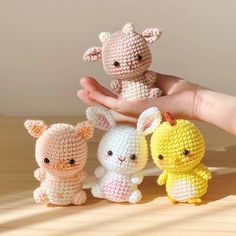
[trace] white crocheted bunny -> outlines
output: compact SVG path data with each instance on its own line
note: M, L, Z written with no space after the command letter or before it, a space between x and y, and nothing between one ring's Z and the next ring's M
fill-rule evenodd
M155 83L157 79L157 73L152 71L148 70L152 62L151 53L148 44L152 43L160 38L161 34L160 30L156 28L147 28L140 34L135 31L133 26L131 23L127 23L122 30L111 34L108 32L102 32L99 36L99 38L102 43L102 47L90 47L84 54L83 59L86 61L95 61L102 57L103 67L107 74L113 77L111 84L111 88L114 93L118 94L120 98L128 100L141 99L154 99L162 95L162 91L156 87Z
M42 121L38 120L27 120L24 125L28 131L33 137L37 138L35 152L36 160L40 168L36 169L34 173L35 178L41 182L40 186L34 192L34 198L37 203L48 201L53 204L58 205L66 205L70 204L79 205L83 204L86 200L86 193L82 190L82 185L87 175L86 171L84 169L87 159L87 140L93 136L93 126L91 122L87 121L79 123L75 127L71 125L62 123L58 124L54 124L49 127Z
M92 188L92 195L99 198L104 198L116 202L125 202L136 203L140 201L142 197L141 191L136 188L143 180L143 175L139 172L146 166L148 159L148 147L146 137L142 134L141 130L137 129L134 127L122 125L117 125L114 119L108 110L102 107L89 107L86 111L87 118L93 122L95 127L107 131L100 141L98 149L98 159L101 164L95 171L95 175L99 180Z

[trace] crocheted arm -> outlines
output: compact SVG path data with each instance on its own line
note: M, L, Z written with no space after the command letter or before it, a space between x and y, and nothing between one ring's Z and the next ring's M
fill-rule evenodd
M131 183L136 185L140 184L143 180L143 175L141 174L136 174L138 175L133 175L131 179Z
M164 170L158 178L157 181L158 185L162 185L166 184L167 179L168 175L169 174L165 171Z
M42 181L45 179L46 173L42 168L39 168L34 171L34 176L37 180Z
M78 178L80 182L85 182L83 181L87 178L87 174L86 170L82 169L84 170L81 170L78 174Z
M156 82L157 78L157 73L153 71L149 71L149 70L145 72L145 76L146 80L150 86L154 84Z
M106 170L104 166L100 166L96 168L95 171L95 176L98 178L100 178L104 176L106 172Z
M208 180L212 178L211 174L207 166L203 165L204 164L199 164L194 170L195 173L199 176L206 180Z
M111 90L116 94L120 94L122 90L122 84L120 80L114 79L111 81L110 87L111 85Z

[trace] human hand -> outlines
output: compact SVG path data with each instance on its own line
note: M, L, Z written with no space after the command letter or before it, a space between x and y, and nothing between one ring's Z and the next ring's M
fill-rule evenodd
M176 77L168 75L159 74L155 85L163 91L163 96L157 99L153 100L148 99L129 101L122 99L118 99L117 96L101 85L93 78L89 77L83 77L80 79L80 83L83 88L79 90L77 94L80 99L86 104L90 106L99 104L105 106L110 109L114 116L117 122L134 123L136 122L139 115L146 109L153 106L157 106L161 112L170 112L174 118L197 119L199 118L197 113L198 101L198 97L197 95L199 90L204 89L197 85Z

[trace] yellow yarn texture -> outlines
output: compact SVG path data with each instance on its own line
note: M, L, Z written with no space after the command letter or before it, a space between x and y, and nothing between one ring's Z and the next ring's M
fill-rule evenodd
M167 122L163 122L154 132L151 139L151 151L154 162L163 171L156 182L160 185L166 184L166 189L169 199L173 202L180 202L197 203L201 202L201 197L206 193L208 185L208 180L212 177L207 167L200 163L205 153L205 145L203 136L197 127L189 121L180 119L175 121L174 125L171 125Z

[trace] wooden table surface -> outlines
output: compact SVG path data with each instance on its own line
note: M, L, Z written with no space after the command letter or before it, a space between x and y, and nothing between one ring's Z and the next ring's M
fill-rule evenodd
M150 162L144 172L146 176L140 187L143 194L143 200L138 204L119 204L93 198L90 193L90 188L95 179L93 175L93 170L98 164L96 157L96 147L102 132L96 130L95 137L89 142L89 157L87 165L89 176L84 186L88 195L88 200L84 206L77 206L59 207L33 203L32 192L40 184L33 177L33 172L36 167L34 156L35 139L28 135L23 125L25 117L0 117L0 231L0 235L17 235L21 236L48 235L107 235L111 236L121 235L125 236L132 235L195 235L224 235L236 235L236 138L214 127L201 123L197 123L206 138L207 150L203 163L209 166L213 174L213 178L210 182L208 192L203 199L203 204L197 206L185 204L171 204L167 199L164 188L156 185L156 176L161 172ZM75 124L83 118L75 117L29 117L31 118L44 119L47 123L64 122Z

